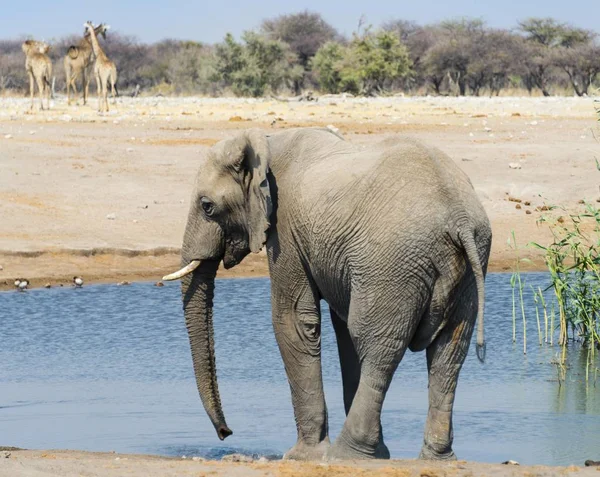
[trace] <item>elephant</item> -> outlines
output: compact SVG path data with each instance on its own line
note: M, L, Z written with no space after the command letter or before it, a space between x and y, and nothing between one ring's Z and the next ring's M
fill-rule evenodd
M429 459L454 459L452 413L458 376L477 320L477 353L482 361L485 348L483 323L484 285L492 238L489 220L468 178L445 153L409 137L393 136L371 146L357 146L326 128L296 128L268 134L253 128L214 145L207 153L196 178L182 245L182 269L163 278L167 280L181 279L182 300L198 391L205 409L221 440L232 434L223 414L217 379L213 333L214 280L221 260L227 270L266 246L270 276L273 327L289 383L297 430L297 442L283 457L296 460L390 458L381 427L382 404L394 373L408 347L413 352L425 350L429 385L429 406L420 458ZM321 298L328 303L338 346L346 419L336 440L331 444L328 434L328 414L324 397L321 364Z

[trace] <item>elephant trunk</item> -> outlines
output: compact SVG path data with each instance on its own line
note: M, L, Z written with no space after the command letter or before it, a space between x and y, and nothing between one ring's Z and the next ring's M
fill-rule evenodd
M197 387L204 407L221 440L232 434L226 423L222 409L217 380L214 345L213 312L214 281L219 261L204 261L197 269L182 278L182 295L185 319L189 337Z

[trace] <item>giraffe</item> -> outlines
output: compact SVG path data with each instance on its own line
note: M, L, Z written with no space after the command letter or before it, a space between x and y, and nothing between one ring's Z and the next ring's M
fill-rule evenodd
M110 79L113 101L116 105L116 98L115 94L117 77L117 71L114 63L110 61L100 46L94 30L93 24L89 21L84 24L89 34L93 52L95 56L94 71L98 87L99 105L98 112L108 112L108 82ZM109 25L106 25L105 29L109 29Z
M51 47L46 43L33 40L26 40L22 45L22 49L26 56L26 61L25 65L27 73L29 77L30 89L31 107L32 111L34 107L34 80L37 84L40 100L40 109L44 109L43 100L44 94L47 98L47 109L50 109L50 82L52 74L52 63L47 54Z
M70 91L72 87L74 98L77 94L76 82L80 75L82 76L82 87L83 105L87 104L87 100L89 91L89 86L93 51L87 28L84 32L84 36L77 45L71 45L63 60L67 89L67 94L68 104L71 104L71 96ZM107 26L103 24L99 24L94 30L97 36L102 35L106 40L106 34Z

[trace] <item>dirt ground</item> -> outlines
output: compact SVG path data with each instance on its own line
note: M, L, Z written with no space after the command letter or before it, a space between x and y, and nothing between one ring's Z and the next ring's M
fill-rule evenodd
M84 475L88 477L116 477L203 476L264 477L270 476L285 477L344 477L348 476L369 477L556 477L576 476L598 477L600 467L559 467L488 464L460 461L448 463L436 463L414 460L368 461L349 461L330 463L303 463L284 461L241 463L209 461L141 455L129 455L110 453L93 453L77 451L13 451L0 451L0 477L78 477Z
M156 280L179 265L178 251L183 235L191 189L199 158L215 143L251 126L270 130L300 126L336 126L349 141L367 146L392 134L408 134L441 148L469 175L491 219L494 237L490 271L510 270L515 255L506 242L513 229L520 244L550 239L548 229L537 226L543 204L560 204L571 210L581 209L580 199L594 202L600 198L599 179L594 157L600 157L593 98L402 98L361 99L340 97L321 97L318 102L287 103L274 100L187 98L120 98L108 115L98 115L94 97L87 106L67 106L64 98L58 97L49 111L29 113L29 101L21 98L0 98L0 287L10 289L15 278L28 278L33 286L69 284L75 275L82 275L87 283L128 280ZM269 273L263 254L249 257L237 267L218 276L260 276ZM540 270L544 264L539 258L527 267ZM533 251L526 248L521 254L532 255Z

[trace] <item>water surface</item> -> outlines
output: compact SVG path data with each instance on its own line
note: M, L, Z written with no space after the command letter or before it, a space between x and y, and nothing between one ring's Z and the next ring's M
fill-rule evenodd
M194 382L188 341L182 314L178 284L157 288L145 282L128 286L98 285L80 289L60 288L0 293L0 444L34 448L59 448L217 457L233 451L280 455L295 442L295 426L287 381L271 327L268 279L217 280L215 315L217 366L224 411L234 435L220 443L202 408ZM529 354L523 355L520 327L517 345L512 343L512 308L509 275L489 274L487 282L486 318L487 360L482 366L476 358L473 345L461 374L454 414L455 450L460 459L495 462L511 459L530 464L581 464L588 458L600 459L598 444L600 429L600 391L574 371L566 384L558 386L554 361L559 349L535 345L535 313L529 310ZM424 353L406 353L387 395L382 418L386 442L394 458L415 458L420 450L427 409L427 377ZM325 386L332 439L339 432L344 418L340 374L333 332L324 303L323 336L323 361ZM544 274L527 274L528 283L544 284ZM573 371L580 369L581 353L571 352Z

